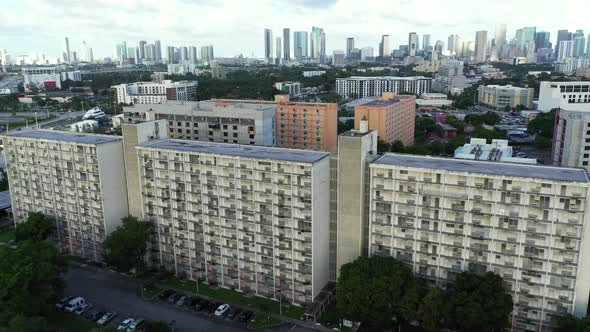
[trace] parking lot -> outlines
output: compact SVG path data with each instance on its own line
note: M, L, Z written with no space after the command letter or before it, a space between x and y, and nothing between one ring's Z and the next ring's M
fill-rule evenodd
M65 280L66 285L64 294L70 296L79 296L83 297L94 306L89 312L96 310L114 312L118 315L107 325L116 327L125 319L131 317L136 319L141 318L148 320L159 320L164 321L172 325L175 331L219 331L223 332L248 331L244 322L239 321L237 316L230 320L226 317L220 318L208 313L206 309L198 312L185 306L180 306L157 299L147 301L141 298L141 283L137 280L116 273L70 265ZM302 332L308 330L298 327L294 328L289 325L283 325L275 328L265 328L258 331L298 331Z

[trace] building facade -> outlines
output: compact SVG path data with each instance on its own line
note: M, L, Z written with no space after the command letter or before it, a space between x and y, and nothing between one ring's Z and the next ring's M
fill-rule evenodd
M298 97L302 94L301 89L302 86L300 82L286 81L288 82L276 82L274 86L275 88L283 93L287 94L291 97Z
M336 78L336 92L343 97L356 99L361 98L382 96L384 92L403 93L410 93L420 95L431 91L432 79L423 76L409 77L401 77L385 76L369 77L354 76L346 78Z
M590 172L590 110L582 111L562 109L557 109L556 112L552 148L552 160L554 165L566 167L582 167Z
M110 87L115 90L115 100L117 103L130 104L156 104L167 100L176 101L188 101L195 100L196 96L198 83L195 81L187 81L173 82L170 80L163 80L162 83L150 82L139 82L127 84L122 84Z
M406 155L385 154L370 165L370 255L383 255L392 256L405 263L431 286L447 287L463 270L477 273L494 272L502 277L513 298L514 306L511 318L512 331L545 331L555 327L560 316L568 313L586 315L590 282L587 278L589 261L581 259L581 254L590 249L590 243L582 240L590 235L590 229L584 225L588 212L589 179L583 170L551 167L470 161Z
M544 112L548 112L555 108L562 108L571 111L579 111L590 110L590 82L584 81L563 81L561 82L540 82L539 99L537 110Z
M69 70L65 67L59 66L53 67L28 67L22 68L22 73L24 80L24 86L26 93L35 90L42 90L61 89L61 83L66 80L79 81L81 80L81 73L77 70Z
M393 93L385 93L383 98L356 106L354 111L355 115L355 128L360 128L361 120L367 120L369 129L377 132L379 139L389 143L396 141L400 141L405 145L412 145L414 142L415 116L416 106L416 97L411 95L393 95Z
M2 136L15 224L25 222L31 212L41 212L54 221L57 230L55 235L60 253L82 257L94 261L102 261L102 241L121 224L121 219L128 215L125 167L123 160L123 149L122 138L115 136L95 135L45 130L21 130Z
M522 88L509 85L506 86L492 85L485 86L481 84L478 89L479 91L478 99L479 103L498 109L502 109L508 106L512 109L514 109L519 105L521 105L531 110L533 106L534 88Z
M143 218L154 225L156 232L154 239L152 263L166 268L180 276L271 298L282 298L297 304L311 303L329 280L329 182L330 162L328 153L263 147L248 147L229 144L172 140L156 140L138 146L139 169L144 203Z

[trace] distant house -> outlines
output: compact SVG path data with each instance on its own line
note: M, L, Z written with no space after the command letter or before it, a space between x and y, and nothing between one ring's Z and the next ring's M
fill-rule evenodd
M442 138L445 139L455 138L457 135L457 129L454 127L448 124L440 122L436 124L439 126Z

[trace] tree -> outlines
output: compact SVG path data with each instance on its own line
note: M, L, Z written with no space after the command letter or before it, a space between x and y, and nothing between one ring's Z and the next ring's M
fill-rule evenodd
M460 331L479 331L484 332L501 331L509 325L509 315L513 308L512 296L508 293L503 284L502 278L493 272L488 272L482 276L468 272L462 272L457 278L450 291L445 311L446 320L452 327Z
M462 133L464 130L464 126L465 128L464 122L460 120L455 116L451 115L450 115L445 118L445 122L450 125L456 128L459 133Z
M527 131L531 134L537 134L550 139L553 137L553 134L555 122L555 118L556 114L555 110L551 110L550 112L546 113L542 113L538 114L536 118L530 121L527 126Z
M434 132L437 128L437 126L435 122L432 118L422 117L417 117L415 123L415 136L417 141L422 141L426 138L427 134Z
M578 318L572 315L567 314L559 319L558 327L557 332L590 332L590 316L586 316L582 318Z
M398 140L396 140L390 144L390 151L393 152L402 152L404 151L404 147L402 142Z
M391 257L377 256L370 257L360 257L353 262L342 265L337 284L337 307L342 317L362 322L373 329L383 329L391 327L394 317L403 322L413 319L421 297L422 285L413 275L411 271L403 264Z
M542 150L545 149L550 149L552 146L552 140L546 137L539 135L537 135L534 140L533 142L533 146L537 148Z
M338 134L354 129L354 119L349 119L345 121L338 121Z
M65 269L65 264L60 258L52 241L42 241L26 240L19 243L15 249L7 247L0 247L0 304L0 326L7 326L12 318L20 314L28 317L39 316L45 316L53 310L53 304L63 289L63 284L61 276Z
M391 149L390 144L382 140L378 140L377 145L378 154L379 153L383 153L391 151Z
M42 241L46 239L52 233L53 229L53 225L52 221L41 212L33 212L29 214L26 222L20 223L17 224L15 230L15 237L17 241L29 240L38 241Z
M21 314L17 314L16 316L12 317L5 328L0 328L0 332L10 332L14 331L25 332L45 332L49 330L47 320L43 317L36 316L34 317L26 317Z
M420 305L417 315L421 325L426 331L431 332L439 331L442 326L442 321L444 312L443 310L445 302L444 301L444 293L439 287L435 287L430 289Z
M132 216L129 216L122 219L122 224L105 239L103 243L105 251L105 262L116 267L122 271L129 271L135 267L139 272L143 272L145 267L144 259L147 246L147 242L149 238L149 224Z
M143 325L143 331L146 332L169 332L173 330L170 327L166 322L162 321L146 321Z

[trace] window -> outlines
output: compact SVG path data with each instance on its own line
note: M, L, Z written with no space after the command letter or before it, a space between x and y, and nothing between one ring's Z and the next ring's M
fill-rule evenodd
M584 166L588 166L588 161L585 161L581 164Z
M233 130L237 130L238 128L238 126L234 125L233 128Z
M589 156L589 154L583 154L583 158L588 158Z
M228 133L227 132L223 132L223 136L226 137L228 136Z
M233 133L233 137L235 138L239 136L238 135L237 133Z
M182 126L182 123L181 122L177 122L177 126Z
M249 135L250 139L254 139L254 136L256 135Z
M180 129L177 129L178 134L179 133L182 133L182 129L178 128Z
M228 126L227 125L223 125L223 129L228 129Z

